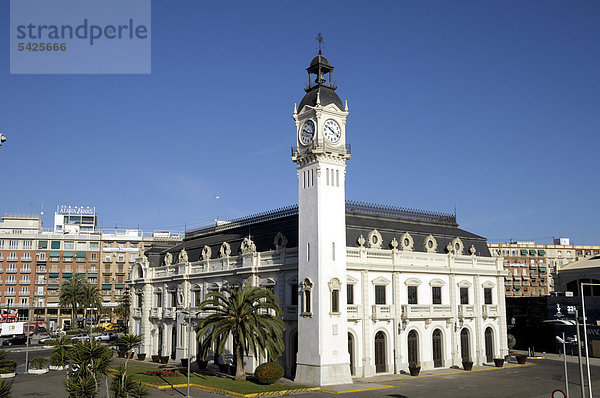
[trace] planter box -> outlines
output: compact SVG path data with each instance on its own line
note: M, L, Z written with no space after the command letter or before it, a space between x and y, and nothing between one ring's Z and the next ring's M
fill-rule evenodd
M55 371L60 371L65 369L65 366L59 366L49 365L49 369Z
M518 364L525 364L527 359L527 355L520 354L516 354L518 355L515 355Z
M418 376L420 372L421 367L409 367L409 371L412 377L413 376Z
M208 362L209 361L199 360L197 361L196 361L198 365L199 369L201 369L203 370L207 368Z
M143 361L145 360L146 354L144 353L138 353L137 355L137 359Z
M158 363L160 360L160 356L158 355L153 355L151 356L152 362Z
M464 370L469 371L473 370L472 369L473 363L472 361L464 361L462 362Z
M504 359L502 358L494 358L494 363L495 367L503 367L504 361Z
M49 372L49 369L47 368L43 368L45 369L30 369L28 370L28 374L45 374Z
M160 358L160 362L163 364L167 364L169 360L170 357L168 356L161 356Z
M187 368L188 364L188 358L181 358L181 366Z
M0 373L0 378L3 379L14 378L16 375L16 373L14 372L10 373Z

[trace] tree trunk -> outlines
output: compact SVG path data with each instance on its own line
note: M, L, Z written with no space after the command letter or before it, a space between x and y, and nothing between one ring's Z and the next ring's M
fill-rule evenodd
M235 350L236 362L236 369L235 380L238 381L245 381L246 379L246 374L244 370L243 361L243 355L241 347L241 344L237 343L237 345L234 341Z

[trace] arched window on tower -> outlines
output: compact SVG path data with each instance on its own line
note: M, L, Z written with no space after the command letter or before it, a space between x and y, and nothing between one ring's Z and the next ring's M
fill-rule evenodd
M312 317L312 290L314 285L309 278L305 278L302 283L302 308L303 310L301 315L307 317Z
M340 296L341 284L340 280L336 278L332 278L330 282L328 283L330 291L331 300L330 307L330 314L335 315L340 314Z

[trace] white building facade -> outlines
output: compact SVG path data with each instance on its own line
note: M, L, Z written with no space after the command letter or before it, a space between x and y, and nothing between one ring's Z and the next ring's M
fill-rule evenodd
M250 284L271 289L279 299L286 325L284 356L278 359L288 375L304 383L328 385L352 382L352 377L406 372L412 362L424 369L460 365L464 359L478 365L507 355L503 260L491 256L484 238L458 228L454 215L351 202L345 200L345 164L350 158L349 148L345 145L348 108L337 95L331 77L333 66L320 54L312 60L307 72L317 77L294 112L297 142L292 158L297 165L299 200L297 205L190 232L181 244L169 248L157 247L146 251L145 257L134 266L129 283L134 294L131 324L132 332L144 335L144 342L140 352L177 359L195 356L197 345L187 332L187 310L193 312L193 324L197 324L204 315L193 311L209 292L230 285ZM251 372L262 360L245 359L245 369ZM228 352L219 362L232 362Z

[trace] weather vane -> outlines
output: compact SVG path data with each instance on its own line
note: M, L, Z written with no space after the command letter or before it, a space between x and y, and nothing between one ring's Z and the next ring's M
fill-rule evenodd
M322 46L324 42L322 34L319 31L318 34L315 40L317 40L319 44L318 43L319 49L319 54L321 54Z

